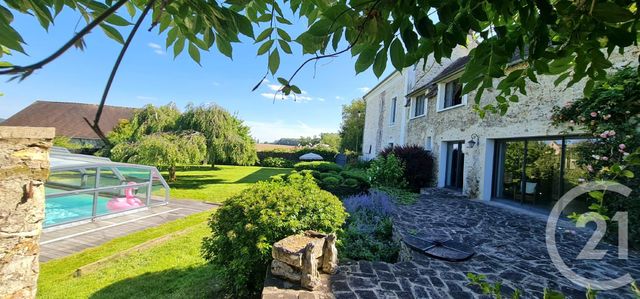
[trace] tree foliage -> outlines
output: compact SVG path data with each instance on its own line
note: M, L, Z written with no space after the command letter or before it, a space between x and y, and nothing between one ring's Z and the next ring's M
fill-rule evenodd
M121 120L117 126L111 131L107 137L112 144L116 144L124 142L134 142L146 135L163 132L169 132L174 130L176 122L180 116L180 112L173 102L169 104L157 107L150 104L145 106L134 114L133 118L129 120Z
M357 99L348 104L342 106L342 121L340 130L341 144L340 146L341 150L347 150L362 153L362 142L365 119L365 112L366 108L364 99Z
M604 79L611 64L607 58L611 53L637 44L639 14L636 2L627 0L611 1L604 0L582 1L561 0L555 1L508 0L488 1L460 0L431 1L419 0L398 1L380 0L322 0L314 1L292 0L282 2L270 0L184 1L101 0L36 1L28 0L12 0L0 5L0 53L25 52L25 42L13 25L14 13L32 14L46 29L64 8L77 11L91 27L99 25L108 37L122 43L123 37L117 28L132 25L118 8L124 5L131 19L148 6L151 10L152 26L166 38L166 47L171 48L176 56L186 51L195 62L200 63L201 53L214 47L225 56L232 57L232 43L239 42L241 34L257 43L257 54L266 56L268 73L277 74L282 54L292 53L291 43L300 44L303 54L313 54L301 67L313 61L349 52L356 57L355 70L361 72L371 68L378 77L382 75L389 60L395 69L401 70L431 56L437 61L450 56L455 47L469 45L470 37L477 42L461 80L465 84L464 93L476 90L476 103L486 88L496 88L501 92L496 102L483 107L476 106L477 110L506 112L510 101L517 101L516 92L524 94L527 80L536 82L539 74L557 75L556 85L567 80L567 87L587 78L584 90L588 96L596 80ZM84 48L83 36L76 36L59 51L31 66L12 66L6 62L2 63L0 73L24 78L64 53L69 45ZM295 16L306 19L308 25L305 31L294 38L287 27ZM291 83L299 69L286 79L279 76L283 94L301 94L301 89ZM505 69L513 60L514 54L526 61L526 67L506 74Z
M132 142L125 142L117 144L111 151L113 159L117 161L166 167L169 171L169 179L173 182L176 178L176 166L180 164L192 164L199 163L204 160L206 152L206 142L204 137L201 133L189 131L175 133L155 133L141 137L138 141Z
M254 140L250 137L250 129L239 119L220 106L214 104L212 105L188 106L186 111L181 115L177 122L177 127L182 130L193 130L203 133L207 140L208 156L208 163L215 164L252 165L257 162L257 157Z

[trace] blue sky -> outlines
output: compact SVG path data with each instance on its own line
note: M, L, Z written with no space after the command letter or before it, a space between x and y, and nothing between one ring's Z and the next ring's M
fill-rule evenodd
M340 57L318 61L316 71L311 63L300 72L294 83L303 89L302 101L283 100L273 101L273 88L277 87L275 78L270 77L256 92L250 91L266 71L266 56L256 56L257 47L247 38L242 44L234 44L233 61L213 49L209 52L202 53L201 67L192 61L185 50L177 59L173 60L173 53L165 51L165 35L158 35L157 29L152 32L146 30L149 26L147 21L137 33L124 59L110 92L107 105L140 107L146 104L162 105L174 101L181 110L189 103L197 104L214 102L235 113L251 127L252 135L262 141L272 141L281 137L294 137L314 135L323 132L337 132L341 119L341 106L362 95L379 81L370 70L356 76L353 65L355 61L347 52ZM0 98L0 118L7 118L36 100L41 100L98 103L111 68L121 45L107 38L99 28L85 38L87 46L84 52L73 49L22 82L6 82L6 78L0 78L0 92L5 93ZM6 59L21 66L41 59L56 50L73 35L78 16L77 12L65 10L56 18L54 26L45 31L32 16L16 14L15 26L27 43L25 48L29 56L15 54ZM297 54L284 56L278 74L287 78L308 57ZM306 24L306 20L293 19L294 25L288 27L294 37ZM301 47L292 42L293 53L301 53ZM122 32L125 38L130 28L126 28Z

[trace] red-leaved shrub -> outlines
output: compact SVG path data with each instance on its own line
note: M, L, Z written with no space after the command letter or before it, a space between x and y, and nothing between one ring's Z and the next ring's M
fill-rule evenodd
M408 183L408 187L413 191L419 191L420 188L427 186L432 182L433 176L434 159L431 153L419 145L404 145L404 146L386 147L380 154L386 158L388 154L393 153L398 159L402 161L405 167L404 170L404 177Z

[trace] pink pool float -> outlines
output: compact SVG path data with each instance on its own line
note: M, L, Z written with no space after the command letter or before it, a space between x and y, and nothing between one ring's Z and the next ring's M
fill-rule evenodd
M144 203L138 198L134 196L133 191L133 187L128 187L130 188L125 188L125 197L115 197L107 202L107 208L111 211L118 211L130 209L144 206ZM134 182L129 182L128 185L134 185Z

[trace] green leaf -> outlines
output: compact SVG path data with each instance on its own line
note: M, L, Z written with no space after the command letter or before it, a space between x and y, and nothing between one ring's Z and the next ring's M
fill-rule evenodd
M333 22L327 19L321 19L316 22L309 28L307 32L315 36L325 36L329 34L329 30L332 23Z
M373 71L376 76L376 77L380 78L382 74L383 74L386 67L387 61L387 48L382 48L377 54L374 61L373 67Z
M216 45L219 51L224 55L230 58L232 58L232 48L230 42L219 35L217 33L216 38Z
M289 45L286 41L282 40L279 39L278 41L281 49L286 53L288 54L292 54L292 51Z
M401 71L404 67L404 63L405 53L404 49L400 40L396 38L397 39L394 39L390 46L390 54L392 65L397 69L395 70Z
M376 55L377 50L377 46L370 46L362 51L359 55L357 60L355 64L355 68L356 74L363 72L365 70L371 66L374 62Z
M262 55L268 52L271 48L274 42L274 40L268 40L260 46L258 50L257 55Z
M185 39L183 37L179 37L175 43L173 47L174 57L175 58L183 51L185 43Z
M301 92L300 88L294 85L291 85L290 87L292 91L296 94L301 94Z
M122 44L124 44L124 40L121 34L114 28L110 26L103 23L101 24L100 25L101 29L103 30L108 37Z
M280 61L279 53L277 49L273 51L269 57L268 66L272 74L275 74L277 71L279 67Z
M588 193L589 195L590 196L595 199L600 201L604 199L603 198L604 194L600 191L592 191Z
M285 79L281 77L278 77L277 80L278 82L284 86L290 85L289 84L288 80Z
M621 174L626 177L629 178L634 178L634 173L631 171L627 169L623 170L622 170Z
M292 40L290 36L287 32L280 28L277 28L277 32L280 37L284 40L288 42L292 42L290 41Z
M627 9L620 6L616 4L611 2L597 1L592 13L593 17L600 20L605 22L616 23L628 21L632 20L634 17L633 13Z
M131 18L133 18L136 14L136 10L135 5L130 2L127 2L125 5L128 13ZM61 0L63 1L65 0Z
M133 24L131 23L125 19L115 14L111 14L110 16L105 19L106 22L117 26L127 26Z
M241 15L236 13L233 14L233 15L237 25L238 29L238 31L244 35L252 38L254 37L254 33L252 24L247 17Z
M288 25L292 25L292 24L289 20L285 18L280 16L276 16L276 19L279 23Z
M188 47L188 52L191 57L194 61L200 65L200 53L198 48L192 43L190 43Z
M273 27L270 27L261 32L255 40L255 44L256 43L260 42L264 40L270 36L274 29Z

